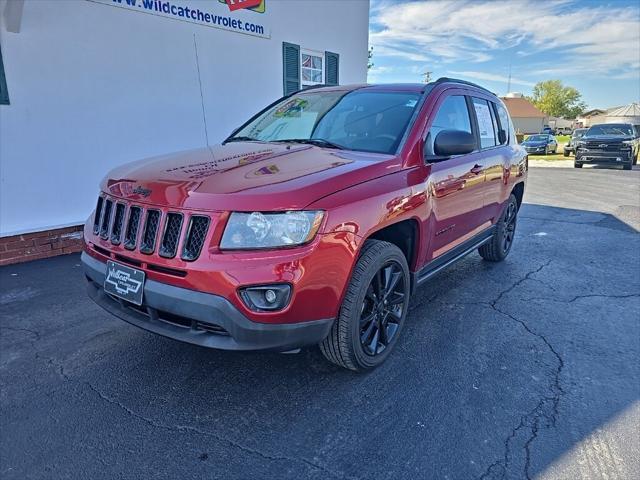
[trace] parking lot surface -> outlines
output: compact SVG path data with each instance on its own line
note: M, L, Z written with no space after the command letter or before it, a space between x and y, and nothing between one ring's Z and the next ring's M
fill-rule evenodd
M475 253L420 289L413 299L405 330L396 351L382 367L368 374L357 374L329 365L315 348L292 355L218 352L176 342L139 330L107 314L88 300L77 255L0 268L0 479L274 478L361 479L640 478L640 171L532 169L512 254L501 264L486 263Z

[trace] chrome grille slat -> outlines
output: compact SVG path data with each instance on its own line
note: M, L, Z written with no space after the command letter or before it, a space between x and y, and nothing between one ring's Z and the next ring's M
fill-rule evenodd
M144 230L142 236L142 240L139 249L141 253L147 254L151 254L155 249L156 240L158 229L160 222L161 212L157 210L148 209L146 216Z
M121 244L122 230L126 209L125 204L117 202L116 206L113 221L110 238L112 244L117 245Z
M128 250L134 250L136 246L137 242L137 238L140 220L142 213L141 207L137 206L130 206L129 218L125 235L124 247Z
M111 221L113 202L112 200L107 199L104 204L104 211L102 217L100 231L100 237L106 240L109 236L109 229Z
M181 258L186 261L195 261L199 256L203 247L209 227L210 221L209 217L198 215L193 215L190 219L182 251Z
M169 212L166 217L165 226L159 250L159 255L166 258L171 258L175 257L179 241L182 228L183 215L179 213Z
M97 235L99 233L100 227L100 223L104 198L101 196L99 196L97 202L94 218L93 233Z

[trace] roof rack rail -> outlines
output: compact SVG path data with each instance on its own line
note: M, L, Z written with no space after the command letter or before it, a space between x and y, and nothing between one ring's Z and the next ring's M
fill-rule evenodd
M495 94L484 87L481 86L475 83L459 79L452 78L448 77L439 77L434 83L438 84L441 83L457 83L461 84L475 87L487 92L493 95L495 95Z

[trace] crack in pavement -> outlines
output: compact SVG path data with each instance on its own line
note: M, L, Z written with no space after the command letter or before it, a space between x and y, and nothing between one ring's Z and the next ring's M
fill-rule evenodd
M102 400L121 409L129 415L155 428L171 431L185 432L210 437L220 442L249 454L254 455L266 460L273 461L285 461L302 463L313 469L318 470L332 477L342 479L355 479L357 478L333 471L311 461L303 458L299 458L277 455L271 455L256 449L248 447L210 431L203 430L189 425L172 425L161 423L137 413L119 401L106 395L89 382L84 382L88 387L92 391Z
M7 330L12 331L29 333L35 337L34 341L37 341L41 339L40 333L34 330L29 329L25 328L10 327L4 326L0 326L0 331L3 330Z
M550 264L551 260L529 272L506 289L499 293L497 297L487 305L498 313L508 318L522 326L526 332L542 341L557 360L557 366L553 375L553 381L549 388L550 394L541 398L536 406L526 414L521 417L520 422L511 432L504 442L504 448L505 452L503 458L491 464L479 478L483 479L492 478L505 478L511 462L512 450L512 443L520 431L528 432L528 436L523 446L525 453L524 474L527 479L531 479L530 471L531 465L531 446L537 437L541 426L555 427L559 411L560 397L565 393L560 382L560 376L564 366L564 360L545 336L531 329L526 322L499 308L498 304L503 297ZM541 424L541 420L547 420L546 426Z

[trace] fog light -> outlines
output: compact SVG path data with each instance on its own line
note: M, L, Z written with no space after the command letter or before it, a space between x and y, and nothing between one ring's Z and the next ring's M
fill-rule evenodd
M272 285L256 286L242 288L239 292L242 299L246 306L250 309L257 312L264 311L273 311L280 310L286 307L289 301L291 292L291 286L287 284Z
M265 298L265 299L269 304L273 304L276 300L277 297L275 291L270 289L268 290L266 290L264 294Z

